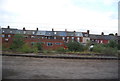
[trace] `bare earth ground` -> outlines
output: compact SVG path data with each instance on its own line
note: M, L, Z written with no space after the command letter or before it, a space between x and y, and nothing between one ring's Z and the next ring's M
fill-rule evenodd
M2 67L3 73L3 79L117 79L118 77L118 61L116 60L95 60L71 59L64 59L46 58L42 58L24 57L7 56L3 56L2 61L3 59L3 69Z

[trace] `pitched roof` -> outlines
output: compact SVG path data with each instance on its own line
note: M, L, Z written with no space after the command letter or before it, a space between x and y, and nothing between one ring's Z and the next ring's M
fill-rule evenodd
M75 32L67 32L67 36L74 36L75 34Z
M48 36L53 36L53 31L46 31L45 35Z
M8 28L2 28L2 33L9 34L16 34L16 33L18 29Z
M46 33L46 31L38 31L37 30L36 35L45 35Z
M110 40L117 40L117 37L116 36L108 35L97 35L91 34L89 35L90 39L97 39Z

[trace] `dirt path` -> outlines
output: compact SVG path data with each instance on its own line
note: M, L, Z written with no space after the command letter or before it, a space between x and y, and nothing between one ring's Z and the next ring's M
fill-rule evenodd
M3 78L6 79L114 79L118 78L118 61L116 60L90 60L72 59L61 59L43 58L21 57L3 56Z

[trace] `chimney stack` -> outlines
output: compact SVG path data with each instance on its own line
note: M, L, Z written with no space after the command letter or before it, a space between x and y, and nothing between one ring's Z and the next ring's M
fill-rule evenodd
M64 30L67 31L67 29Z
M91 30L87 30L87 34L89 35L90 31Z
M8 26L8 30L10 27L11 26Z
M25 31L25 27L23 27L24 32Z
M101 35L104 35L104 32L102 32Z
M36 30L38 31L38 27Z
M53 31L54 31L53 27L52 30Z
M117 32L116 34L115 32L115 36L118 36Z

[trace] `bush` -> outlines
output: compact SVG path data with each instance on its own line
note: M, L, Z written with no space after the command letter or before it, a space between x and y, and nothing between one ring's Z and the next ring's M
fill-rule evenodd
M101 54L102 53L106 55L117 55L117 48L105 47L101 50Z
M38 49L40 52L42 49L42 43L36 43L36 45L35 45Z
M60 49L59 47L56 51L59 53L64 53L68 50L65 50L62 46Z
M101 53L104 47L102 47L104 46L100 44L96 44L95 46L94 44L93 51L94 52Z
M21 48L24 43L23 36L18 34L14 36L13 42L11 46L10 47L11 50L16 50L20 48Z
M72 43L72 41L68 43L67 46L69 51L83 51L84 49L83 50L83 45L81 43L74 41Z
M19 49L17 50L25 53L32 53L33 52L33 48L32 50L27 44L24 44L21 49Z
M37 47L36 47L32 49L33 51L33 53L38 53L39 52Z
M109 40L111 41L107 44L109 46L107 47L112 47L113 48L117 47L117 42L113 40Z
M109 47L103 44L96 44L98 45L94 45L93 50L93 52L101 53L107 55L116 55L117 53L117 48L115 48Z

